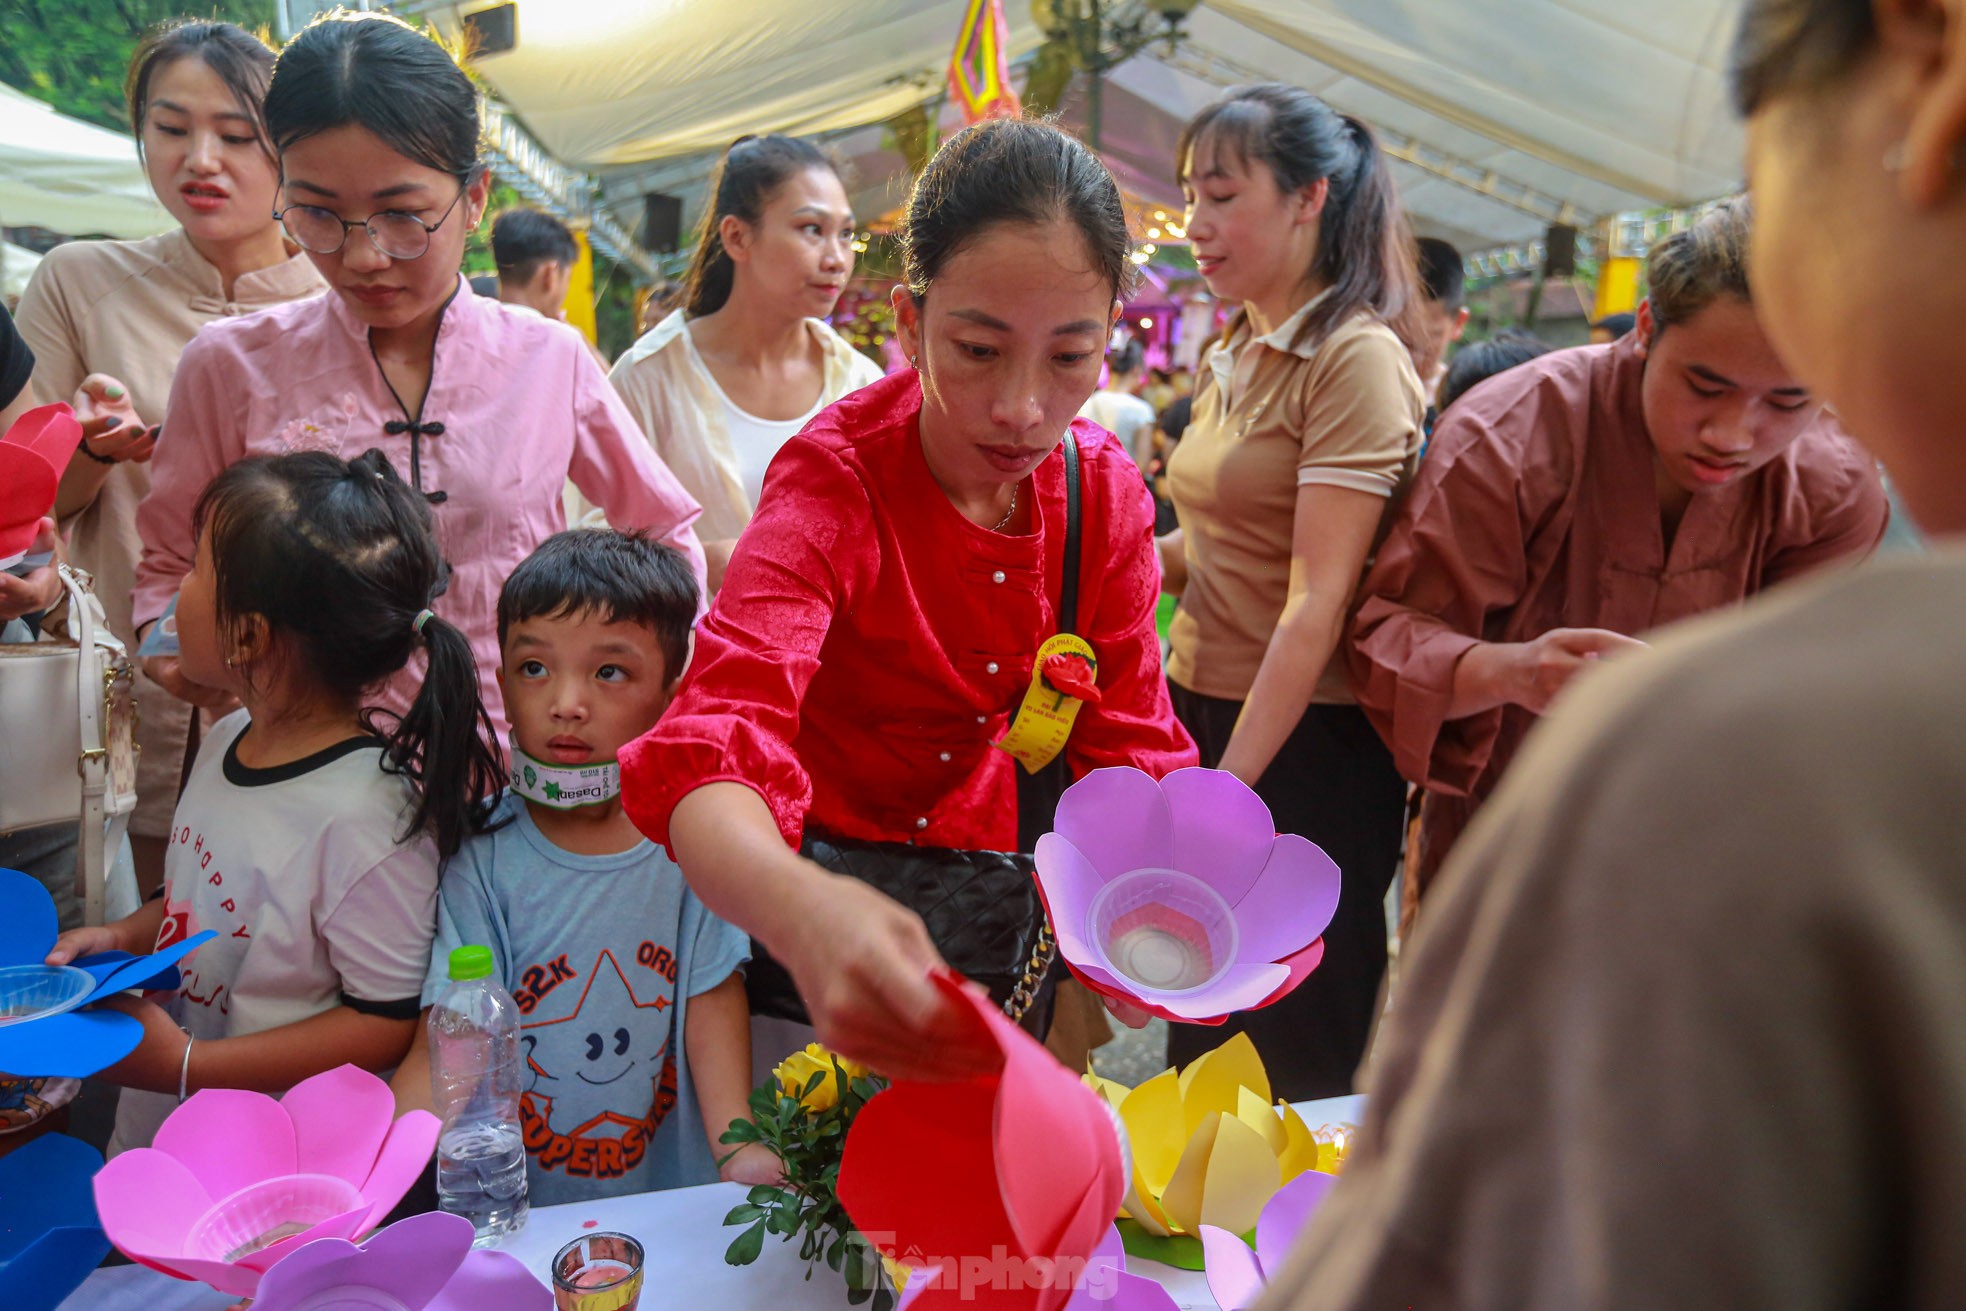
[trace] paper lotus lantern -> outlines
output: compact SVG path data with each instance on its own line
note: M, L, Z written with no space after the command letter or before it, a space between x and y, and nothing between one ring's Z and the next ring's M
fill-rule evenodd
M38 880L16 870L0 868L0 1069L19 1077L87 1077L122 1059L137 1047L144 1033L141 1020L117 1011L81 1009L110 995L134 988L175 989L178 985L177 962L215 935L208 930L150 956L111 951L82 958L65 967L43 964L58 935L58 918L50 895Z
M1286 1103L1272 1103L1267 1075L1247 1034L1237 1034L1178 1073L1168 1070L1132 1089L1089 1075L1086 1080L1117 1109L1130 1145L1133 1165L1123 1206L1128 1223L1120 1226L1134 1252L1190 1269L1201 1269L1200 1229L1209 1224L1242 1235L1256 1227L1262 1210L1281 1186L1319 1165L1319 1145L1299 1115Z
M53 512L60 477L81 439L82 427L67 404L53 404L26 411L0 438L0 568L22 557L32 545L39 521Z
M102 1155L84 1142L59 1134L46 1134L29 1141L0 1160L0 1285L9 1311L50 1311L81 1283L109 1251L110 1245L99 1226L90 1188L90 1177L102 1166Z
M409 1217L376 1233L360 1246L341 1239L321 1239L294 1250L265 1273L252 1300L252 1311L545 1311L553 1302L551 1292L516 1258L500 1251L471 1251L475 1233L471 1222L459 1216L434 1211Z
M353 1239L367 1232L390 1211L419 1177L440 1133L440 1119L426 1111L411 1111L392 1123L394 1100L384 1080L349 1064L299 1082L280 1099L242 1090L210 1089L197 1092L164 1121L151 1146L114 1157L95 1178L95 1196L103 1227L118 1250L140 1264L235 1295L254 1295L262 1275L283 1257L317 1239Z
M1038 839L1035 875L1056 936L1059 956L1087 987L1174 1021L1220 1024L1230 1014L1269 1005L1294 989L1323 957L1322 933L1337 910L1341 872L1323 851L1300 835L1277 835L1268 806L1240 780L1223 771L1188 767L1156 780L1136 768L1094 770L1065 791L1057 808L1054 831Z
M1079 1269L1093 1256L1119 1208L1125 1185L1119 1136L1102 1100L989 1002L965 989L955 975L943 969L933 980L975 1030L969 1041L1002 1053L997 1073L958 1082L897 1081L869 1101L856 1118L844 1148L836 1192L855 1226L885 1256L917 1269L924 1281L910 1305L918 1311L960 1307L999 1311L1060 1311L1076 1291L1069 1282L1050 1277L1052 1268ZM980 1262L989 1273L983 1281L967 1276Z
M1178 1311L1178 1305L1166 1289L1154 1280L1126 1272L1124 1244L1117 1229L1109 1226L1097 1249L1077 1273L1066 1273L1063 1277L1073 1289L1063 1311ZM898 1303L895 1311L911 1311L937 1272L931 1267L914 1272Z
M1239 1235L1205 1224L1199 1234L1204 1249L1206 1279L1221 1311L1247 1311L1256 1304L1267 1282L1280 1271L1291 1249L1336 1181L1336 1176L1308 1170L1280 1189L1262 1209L1256 1226L1254 1251Z

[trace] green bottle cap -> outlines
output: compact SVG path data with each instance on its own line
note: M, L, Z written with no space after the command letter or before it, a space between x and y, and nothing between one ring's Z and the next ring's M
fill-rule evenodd
M493 973L494 960L489 947L480 945L465 945L453 949L449 958L449 976L452 981L468 981L486 977Z

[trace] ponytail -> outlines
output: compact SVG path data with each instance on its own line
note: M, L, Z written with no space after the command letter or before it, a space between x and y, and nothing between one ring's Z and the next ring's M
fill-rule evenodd
M449 579L426 501L404 481L380 450L371 450L351 461L317 451L248 459L228 467L205 489L193 514L198 533L209 535L214 574L214 616L222 631L249 615L259 615L278 643L293 675L324 696L357 705L368 689L405 669L420 642L427 650L429 668L409 711L388 728L385 713L370 708L360 715L365 728L385 740L384 769L408 777L415 801L402 840L428 832L444 857L455 853L467 832L483 826L504 779L492 725L479 697L475 662L464 634L427 610Z
M505 776L504 754L494 745L497 733L480 699L477 672L471 647L463 632L425 609L417 621L428 656L427 671L411 707L385 736L385 768L411 779L416 801L405 835L428 831L434 838L441 856L453 855L469 833L482 830Z
M1415 250L1387 160L1369 127L1352 116L1339 114L1319 98L1302 89L1271 83L1235 89L1204 109L1183 129L1177 153L1184 177L1193 172L1195 152L1266 164L1281 191L1290 192L1328 180L1317 249L1305 277L1323 283L1329 291L1305 318L1294 345L1318 342L1356 313L1365 312L1390 325L1404 340L1409 334L1408 318L1419 302Z
M713 314L727 303L734 287L735 264L723 247L720 228L725 217L734 217L756 225L777 189L791 177L810 168L838 171L823 152L806 140L776 134L740 137L727 148L713 170L679 301L688 318Z

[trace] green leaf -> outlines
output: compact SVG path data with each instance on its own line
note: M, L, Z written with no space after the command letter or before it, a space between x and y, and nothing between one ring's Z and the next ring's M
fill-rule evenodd
M847 1301L850 1306L857 1306L867 1301L874 1296L874 1290L855 1286L849 1283L847 1295Z
M720 1135L719 1142L727 1144L746 1144L759 1141L759 1131L757 1125L748 1119L732 1120L731 1125Z
M798 1212L790 1207L782 1207L773 1211L767 1218L767 1226L772 1233L782 1236L789 1236L797 1231L799 1223Z
M778 1187L770 1185L757 1185L750 1188L747 1193L747 1200L754 1204L763 1205L783 1202L786 1198Z
M827 1247L826 1256L827 1264L836 1272L841 1270L847 1244L847 1238L845 1234L836 1234L832 1241Z
M763 1207L747 1203L732 1208L726 1215L723 1221L723 1225L749 1224L763 1217L767 1214Z
M765 1232L765 1220L759 1220L730 1243L725 1254L726 1263L733 1266L747 1265L757 1260L761 1253Z
M810 1096L830 1078L829 1072L821 1070L813 1073L802 1087L800 1095L801 1102Z
M895 1304L896 1296L893 1290L884 1284L874 1294L872 1311L892 1311Z

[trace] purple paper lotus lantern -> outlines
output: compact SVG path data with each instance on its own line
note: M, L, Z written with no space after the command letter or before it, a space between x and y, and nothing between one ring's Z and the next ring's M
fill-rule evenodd
M1297 1238L1308 1228L1310 1220L1338 1179L1333 1175L1309 1170L1281 1188L1262 1209L1256 1226L1254 1251L1242 1238L1213 1225L1201 1225L1200 1236L1204 1251L1205 1273L1211 1293L1223 1311L1248 1311L1259 1299L1268 1281L1279 1272Z
M294 1250L266 1272L252 1301L252 1311L514 1311L544 1311L552 1306L552 1294L518 1259L504 1252L471 1250L475 1230L467 1219L439 1211L410 1217L381 1230L360 1246L342 1239L321 1239Z
M103 1227L116 1248L140 1264L235 1295L253 1296L262 1276L283 1257L320 1238L354 1239L366 1233L389 1212L419 1177L435 1146L442 1122L420 1109L394 1119L394 1098L383 1080L350 1064L299 1082L279 1100L247 1090L209 1089L196 1093L166 1119L151 1146L114 1157L95 1178L95 1196Z
M1158 781L1136 768L1094 770L1068 789L1059 803L1054 831L1040 838L1036 851L1036 877L1055 932L1059 953L1074 975L1095 991L1176 1021L1219 1024L1233 1013L1269 1005L1295 988L1323 957L1322 933L1337 909L1341 871L1314 843L1295 835L1277 835L1269 809L1246 784L1227 772L1197 768L1178 770Z
M143 1035L143 1022L119 1011L83 1009L96 1001L133 988L175 989L178 985L177 962L216 935L208 930L152 955L135 956L121 951L85 956L66 966L48 966L43 961L58 937L58 918L51 896L38 880L14 869L0 868L0 1071L19 1077L87 1077L121 1060L137 1047Z

